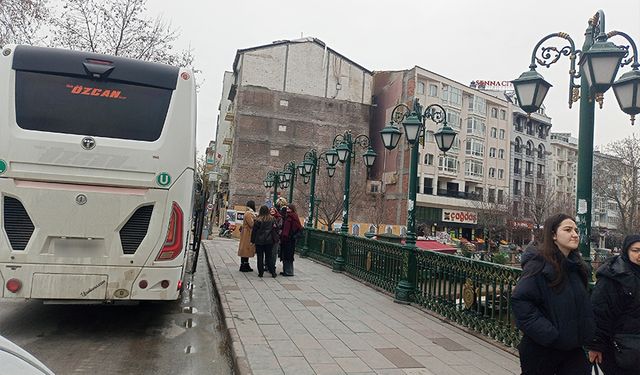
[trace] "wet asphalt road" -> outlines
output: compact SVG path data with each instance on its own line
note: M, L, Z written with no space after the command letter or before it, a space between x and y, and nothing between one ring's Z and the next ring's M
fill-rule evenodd
M34 355L58 375L75 374L133 374L176 375L187 374L200 375L213 374L233 374L228 345L224 337L205 257L201 254L196 273L185 280L189 282L181 300L165 303L144 303L133 306L85 305L46 305L39 301L0 301L0 334L13 341Z

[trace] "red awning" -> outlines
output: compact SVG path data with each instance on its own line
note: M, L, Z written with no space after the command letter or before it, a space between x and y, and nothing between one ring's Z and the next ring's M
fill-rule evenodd
M451 254L455 254L457 249L448 245L444 244L434 240L417 240L415 245L421 249L429 250Z

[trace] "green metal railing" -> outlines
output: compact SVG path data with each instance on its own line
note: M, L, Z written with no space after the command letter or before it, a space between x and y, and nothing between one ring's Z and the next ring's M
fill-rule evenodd
M416 253L417 264L416 291L411 300L416 303L470 329L510 346L518 345L520 334L513 322L510 303L511 293L521 273L520 269L453 255L421 250ZM346 235L346 252L341 253L345 258L345 272L394 294L402 273L404 249L401 245ZM330 266L340 253L343 239L342 234L305 228L309 248L306 255ZM303 246L303 239L298 244L300 250Z
M446 317L451 320L503 343L509 346L515 346L519 342L520 334L513 322L510 301L512 291L521 273L520 269L472 259L429 251L418 251L416 255L417 263L417 289L414 298L415 302Z
M390 292L394 291L401 277L402 269L402 246L353 236L347 236L347 247L348 251L345 266L345 270L351 274L363 280Z

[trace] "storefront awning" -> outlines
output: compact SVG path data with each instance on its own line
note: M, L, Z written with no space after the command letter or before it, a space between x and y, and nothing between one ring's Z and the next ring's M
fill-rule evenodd
M449 245L443 244L437 241L433 240L416 240L416 246L421 249L428 250L450 254L455 254L457 250Z

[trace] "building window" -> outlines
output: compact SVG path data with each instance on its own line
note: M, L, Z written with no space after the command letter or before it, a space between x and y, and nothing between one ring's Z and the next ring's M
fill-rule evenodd
M465 176L483 177L483 163L479 161L473 160L468 160L466 161L465 162Z
M486 100L483 98L476 96L471 96L469 99L469 103L468 108L469 112L471 112L484 116L486 116Z
M493 118L497 118L498 116L498 109L494 107L492 107L491 110L491 117Z
M530 197L532 193L532 184L529 182L525 182L525 189L524 194L526 197Z
M504 140L505 138L505 131L504 129L500 129L499 132L499 139Z
M497 199L497 203L499 204L503 204L504 202L504 195L503 190L498 190Z
M496 157L496 148L492 147L490 148L489 157L494 158Z
M503 109L501 109L500 112L500 119L502 120L506 120L506 111Z
M461 125L461 117L459 112L454 110L448 110L447 113L447 124L452 127L455 128L459 129Z
M438 95L438 86L435 84L430 84L429 87L429 96L432 97L437 97Z
M490 166L488 173L490 178L495 178L495 168L491 167Z
M516 195L520 195L520 184L521 184L519 180L514 180L513 189L513 194Z
M418 82L417 89L417 93L423 95L425 92L425 86L424 82Z
M482 157L484 156L484 147L485 147L483 143L474 139L468 139L466 142L466 155Z
M445 155L447 156L440 156L439 159L439 170L445 172L450 172L457 173L459 169L459 164L460 164L457 159L457 157L453 156Z
M433 186L432 188L433 179L431 178L424 178L423 181L423 194L433 194Z
M442 99L444 103L460 108L462 105L462 92L460 89L449 86L444 86L442 90Z
M497 138L497 129L498 128L492 127L490 132L490 136L493 138Z
M467 119L467 134L471 134L479 136L484 137L486 131L486 127L484 122L482 120L475 117L471 117Z
M498 169L498 179L502 180L504 177L504 169Z
M523 125L524 119L522 118L517 118L514 125L515 125L515 130L519 132L523 132L524 128L524 123Z
M425 154L424 157L424 164L429 165L433 165L434 154Z
M488 193L488 202L490 203L494 203L495 201L495 189L489 188Z
M504 159L504 149L499 149L498 152L498 158L500 159Z

